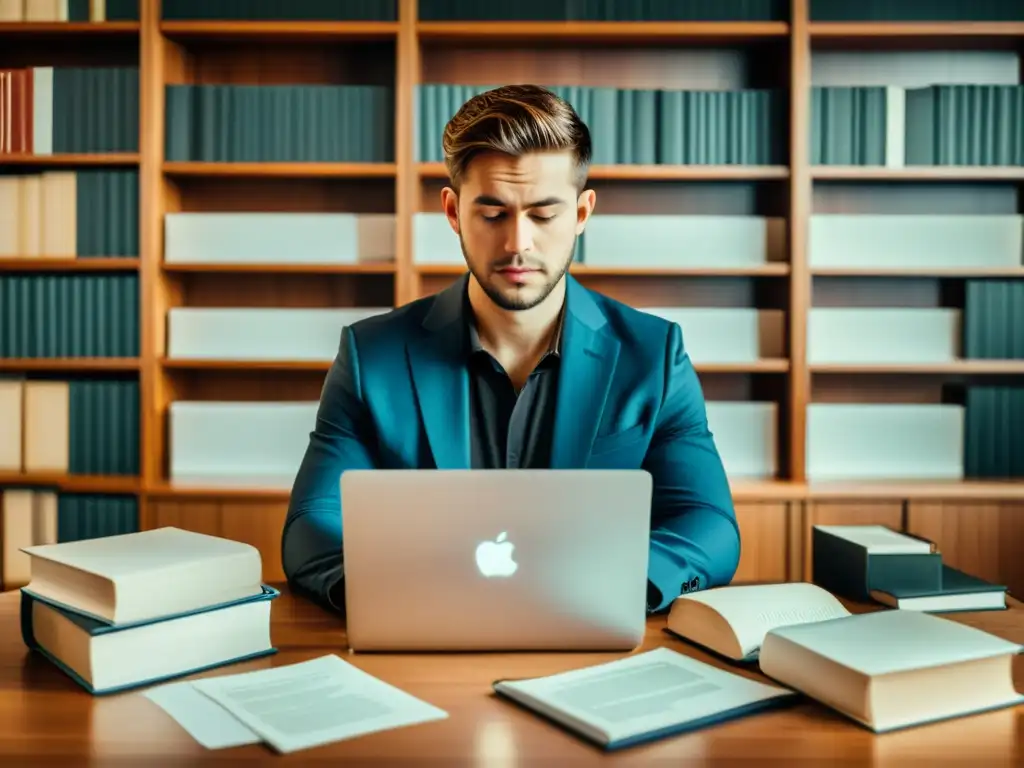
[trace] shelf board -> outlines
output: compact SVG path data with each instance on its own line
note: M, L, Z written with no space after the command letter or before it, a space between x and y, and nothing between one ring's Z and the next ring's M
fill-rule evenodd
M138 153L81 153L42 155L16 153L14 154L0 154L0 167L7 165L57 167L74 166L124 166L135 165L139 163L140 157Z
M253 177L276 178L386 178L395 176L397 167L394 163L282 162L165 162L162 168L167 176L192 177Z
M173 499L190 498L238 499L254 501L287 501L290 496L292 482L291 478L270 478L258 476L249 478L231 477L205 477L201 478L169 479L146 487L145 492L149 497Z
M472 43L480 39L488 44L501 43L532 43L543 41L548 43L585 44L720 42L785 38L789 33L789 25L784 22L677 22L659 21L635 22L613 21L510 21L494 22L472 21L420 21L415 25L419 40L433 43L452 42Z
M807 498L814 500L856 500L873 499L896 500L1024 500L1024 480L976 480L950 481L926 479L907 479L903 480L822 481L808 483L807 488Z
M117 476L79 475L59 473L36 472L20 473L0 472L0 486L47 487L51 487L66 492L97 493L124 493L128 494L139 493L141 486L139 478L134 476Z
M897 500L1024 500L1024 482L1019 480L965 481L917 480L913 479L889 481L846 481L803 483L782 479L762 478L732 478L729 482L734 503L775 501L854 500L868 499ZM246 501L287 501L290 497L292 478L256 478L195 478L168 480L145 487L145 493L152 498L235 499Z
M709 374L736 373L784 373L790 370L790 360L783 358L765 358L758 360L743 362L710 362L704 363L697 361L693 361L694 367L698 373Z
M943 363L893 363L871 364L811 364L808 369L815 374L883 374L946 375L1024 375L1024 360L993 360L972 359L952 361Z
M189 358L162 358L161 362L164 368L170 370L272 371L311 372L326 372L332 364L333 359L317 360L252 360ZM783 373L789 370L789 361L785 359L763 359L754 361L722 363L694 363L696 370L700 373Z
M182 41L197 40L224 41L306 42L331 41L375 41L395 39L399 28L399 22L363 21L295 21L188 20L184 21L164 21L160 23L160 31L166 37Z
M967 21L927 22L809 22L811 37L907 37L911 36L926 37L973 37L977 36L998 37L1015 36L1024 38L1024 22L973 22Z
M17 258L0 258L0 272L65 272L128 271L137 270L139 266L139 258L117 257L40 258L36 257L19 257Z
M690 181L703 180L707 181L724 180L746 181L769 180L783 180L789 178L789 169L785 166L702 165L644 165L621 164L617 165L591 165L587 179L594 180L646 181ZM448 173L444 163L418 163L417 170L421 178L448 179Z
M592 267L585 264L571 264L570 273L579 277L623 277L646 278L673 277L738 277L742 276L755 277L776 277L785 276L790 273L790 264L782 262L775 262L747 267L690 267L668 268L644 267ZM456 264L428 264L422 263L413 265L414 270L421 275L436 276L461 274L467 271L466 265Z
M148 496L164 498L237 498L249 500L264 500L287 501L290 496L292 482L291 478L257 478L195 478L168 480L147 487L145 491ZM731 487L734 501L791 500L801 500L806 495L806 487L802 484L770 479L744 479L733 480Z
M312 274L335 275L386 275L395 273L396 266L392 263L320 264L290 263L165 263L161 266L165 272L174 273L253 274Z
M140 367L140 358L83 358L0 358L0 371L7 372L53 372L57 373L77 371L84 372L94 372L137 371Z
M331 366L333 360L248 360L226 359L190 358L166 358L161 358L161 363L164 368L170 370L206 370L229 371L257 371L326 372Z
M958 49L975 47L981 45L990 48L1012 49L1018 46L1024 38L1024 22L977 22L953 21L947 22L810 22L809 29L812 44L819 47L863 49L890 48L895 45L902 45L912 49L937 49L941 48Z
M733 503L765 501L800 501L806 496L806 486L802 483L785 480L766 478L743 478L729 480Z
M904 181L908 182L959 181L1024 181L1024 167L976 166L914 166L899 168L892 168L872 166L813 166L811 170L812 178L816 180L857 181Z
M933 267L907 268L895 267L891 268L875 267L862 268L850 267L816 267L811 269L811 275L816 276L841 277L877 277L900 278L972 278L991 277L1024 278L1024 265L1017 267Z
M74 36L137 36L140 31L140 23L133 21L95 22L8 22L0 22L0 37L13 37L17 38L34 37L48 38Z

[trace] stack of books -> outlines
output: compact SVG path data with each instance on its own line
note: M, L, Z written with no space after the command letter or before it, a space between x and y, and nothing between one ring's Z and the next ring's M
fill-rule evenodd
M31 581L21 589L20 629L26 646L51 661L90 693L106 695L277 652L270 638L270 607L280 592L262 583L262 563L258 549L241 542L168 527L134 533L23 548L31 564Z

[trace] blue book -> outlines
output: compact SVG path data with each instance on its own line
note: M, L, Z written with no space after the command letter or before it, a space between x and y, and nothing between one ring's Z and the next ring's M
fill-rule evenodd
M657 649L627 656L614 661L531 679L495 681L493 688L497 694L606 750L616 750L681 734L733 719L793 704L802 698L798 693L775 685L763 683L692 658L668 648Z
M158 618L117 624L86 615L54 600L42 597L27 588L21 588L20 622L23 641L30 650L46 658L88 692L95 695L115 693L146 686L218 667L271 655L277 652L270 639L270 605L280 592L263 584L261 593L191 611L179 612Z

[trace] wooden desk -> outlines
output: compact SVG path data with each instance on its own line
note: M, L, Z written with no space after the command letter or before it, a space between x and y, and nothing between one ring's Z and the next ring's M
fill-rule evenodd
M342 621L284 590L273 607L272 639L281 652L270 658L213 671L206 675L227 674L292 663L335 652L363 669L449 712L448 720L390 731L282 756L261 745L209 752L197 744L166 714L137 691L106 697L91 697L39 656L28 654L21 641L17 618L18 592L0 594L0 765L22 766L51 762L94 766L191 765L233 761L302 763L337 760L344 764L471 766L498 768L541 765L684 765L691 762L706 766L756 759L758 765L825 765L840 761L857 765L937 765L1006 766L1024 764L1024 706L878 737L810 701L791 709L746 718L641 747L607 755L554 726L491 695L490 684L496 677L543 675L615 658L615 654L348 655ZM1024 607L1016 601L1008 612L965 614L956 619L1018 642L1024 641ZM644 649L667 646L714 663L711 658L664 634L662 618L651 619ZM1024 689L1024 656L1019 656L1014 667L1017 689Z

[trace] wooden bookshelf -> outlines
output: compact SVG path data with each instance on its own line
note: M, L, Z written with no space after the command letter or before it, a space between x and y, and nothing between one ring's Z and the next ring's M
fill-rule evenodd
M732 481L747 554L739 580L806 578L809 529L816 522L877 522L934 537L959 566L1024 590L1019 543L1024 540L1024 481L906 479L822 482L812 480L807 433L809 407L818 402L945 402L951 380L1024 380L1024 360L955 360L940 364L813 364L809 316L821 291L838 300L859 280L884 285L887 296L924 296L933 285L960 285L971 277L1024 279L1024 267L833 267L812 265L810 226L825 188L953 188L959 185L1014 189L1022 209L1024 167L909 167L813 165L805 127L811 119L812 59L820 51L1000 50L1024 54L1024 23L839 23L811 21L810 0L792 0L788 19L769 22L443 22L418 20L417 0L399 0L397 22L162 21L159 0L141 0L139 23L37 24L0 23L0 67L47 61L100 61L102 40L118 46L114 59L124 60L136 44L141 76L139 153L0 156L0 168L138 168L141 251L138 258L0 259L0 274L135 271L140 280L140 351L138 359L0 359L0 373L137 373L141 399L141 472L137 478L0 474L0 485L43 484L66 490L136 494L142 527L171 524L232 533L260 545L271 578L280 575L278 536L288 502L288 483L242 479L176 480L169 476L169 407L178 401L316 401L330 361L178 358L168 356L167 312L178 306L313 308L399 306L448 286L463 270L461 265L422 263L412 253L415 214L438 211L438 192L448 179L443 164L418 160L415 107L417 86L431 81L475 85L511 82L658 89L696 88L725 76L692 57L729 50L741 87L770 87L785 91L785 160L770 165L594 165L589 176L598 193L597 215L647 211L714 212L722 199L725 209L783 220L786 259L752 266L573 266L581 283L638 306L739 306L783 313L782 353L749 362L695 362L708 401L777 402L776 473ZM165 151L165 88L170 84L373 83L394 87L394 155L388 162L211 162L168 160ZM164 216L169 213L212 210L247 212L309 211L395 214L395 254L391 262L348 264L183 264L164 261Z
M140 160L139 155L134 153L94 153L92 154L64 154L42 155L8 154L0 155L0 168L4 165L21 166L64 167L121 166L133 166L138 164Z
M116 272L137 270L140 262L139 258L119 257L40 258L34 257L25 257L21 258L0 258L0 273L35 272Z

